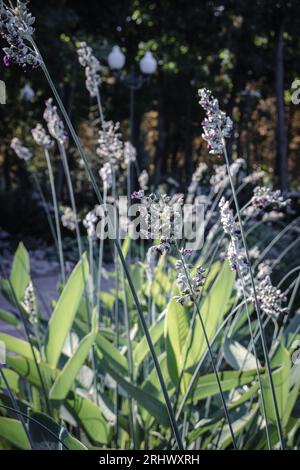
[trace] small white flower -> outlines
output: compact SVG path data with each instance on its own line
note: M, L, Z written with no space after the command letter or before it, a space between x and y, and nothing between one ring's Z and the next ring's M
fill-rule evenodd
M9 7L5 5L3 1L0 1L0 30L2 37L8 42L9 47L3 49L6 55L5 56L4 63L8 66L12 61L23 67L36 67L40 65L40 58L29 42L28 37L32 36L34 32L33 26L35 19L27 9L27 1L17 0L17 5L14 7Z
M148 172L144 169L141 173L138 178L139 184L141 189L145 191L148 189L149 177L149 176Z
M87 231L87 235L90 240L94 240L96 237L96 224L98 220L96 213L96 209L91 210L93 211L88 212L86 216L83 221L83 224Z
M120 127L119 123L115 124L111 121L104 123L104 129L99 132L98 146L96 151L98 155L105 163L109 163L116 168L117 168L122 160L124 147L121 139L121 135L119 131Z
M200 104L206 111L206 117L202 123L204 134L202 135L203 139L207 141L211 154L221 155L223 152L223 139L230 137L233 125L231 119L224 112L220 110L218 100L212 96L211 91L204 88L199 90Z
M62 225L66 228L72 231L74 231L76 228L76 223L77 221L76 216L70 207L61 207L61 209L63 212L61 219Z
M107 162L103 166L99 171L99 174L102 179L104 187L105 186L107 190L108 189L112 187L112 171L111 164Z
M261 309L264 314L271 316L277 319L280 314L285 314L288 312L287 308L284 308L282 304L287 301L285 294L281 292L281 290L273 286L269 275L260 281L256 288L256 292L258 301ZM254 299L252 296L252 300L254 303Z
M93 54L93 49L84 42L82 42L77 50L79 63L85 68L86 82L86 87L89 92L91 97L96 97L98 92L98 88L101 83L101 78L99 74L101 67L100 63L97 58Z
M18 157L23 160L28 161L32 158L32 151L23 145L19 138L13 138L11 142L11 147L15 152Z
M28 313L29 317L29 321L33 324L37 323L38 319L37 318L37 312L35 295L33 286L31 281L30 281L25 291L24 297L24 301L23 301L25 308Z
M51 98L46 101L46 108L43 116L47 124L50 135L55 139L62 145L67 141L67 134L65 130L64 125L58 114L57 107L53 105L53 99Z
M270 188L264 187L256 187L253 192L253 196L251 200L252 205L256 208L261 210L266 208L269 206L274 206L280 208L285 208L290 202L289 198L286 200L281 196L281 192L278 190L273 192Z
M229 202L222 198L219 204L221 215L221 222L223 226L224 233L228 234L230 237L230 242L228 248L226 257L227 257L231 270L244 274L248 271L248 265L243 254L241 253L239 245L239 240L238 236L240 232L239 228L236 223L232 212L229 206Z
M37 124L35 128L31 131L33 138L37 145L38 145L44 148L44 149L48 149L53 147L54 143L50 136L49 136L44 128L41 124Z
M124 162L127 167L130 163L134 163L136 160L136 151L135 147L130 143L132 142L127 141L124 145Z

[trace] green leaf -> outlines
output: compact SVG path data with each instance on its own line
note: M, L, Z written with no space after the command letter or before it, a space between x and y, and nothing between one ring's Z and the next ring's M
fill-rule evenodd
M5 322L9 323L16 326L20 323L19 322L15 315L2 309L0 309L0 320L4 321Z
M10 276L10 280L15 294L18 301L23 300L26 289L30 281L30 271L29 256L27 251L22 242L19 245L14 257L12 268Z
M280 367L272 373L279 414L281 420L285 419L285 413L289 398L289 394L291 373L291 360L290 355L286 348L280 344L271 362L271 368ZM261 377L263 391L267 416L270 421L274 423L276 422L276 418L272 396L271 390L268 378L266 375Z
M236 341L226 338L223 348L224 355L226 360L234 369L241 370L250 370L256 368L256 361L255 356L246 349L246 348ZM258 366L261 367L259 363L258 362Z
M23 426L19 420L4 417L0 417L0 436L8 441L18 448L22 450L29 450L30 446L25 432Z
M50 417L43 413L32 413L31 416L34 420L29 420L29 431L34 444L35 450L86 450L86 447L79 441L69 434L69 432ZM65 446L61 443L65 443Z
M103 356L107 361L109 363L122 375L128 375L128 368L127 359L120 353L118 349L114 347L112 343L105 338L102 334L100 329L96 336L96 343ZM77 321L76 324L82 333L87 334L88 330L88 326L80 321Z
M49 363L54 369L57 366L66 338L71 328L84 291L86 280L88 276L88 263L85 254L74 269L55 307L55 309L49 321L45 351L46 356Z
M97 314L95 310L93 314L92 325L92 331L81 340L78 347L74 353L72 357L69 358L62 370L58 375L50 391L50 399L55 400L62 400L66 397L74 382L76 377L85 361L90 349L94 343L97 333L98 326L97 323Z
M149 347L147 341L145 337L143 337L133 350L133 358L136 369L140 366L146 357L149 353ZM164 318L163 318L154 325L150 327L149 331L152 341L153 345L155 345L163 335L164 331Z
M128 380L121 375L102 357L100 361L104 369L117 383L120 386L133 398L154 417L158 420L157 421L165 426L169 426L169 419L167 411L165 405L159 400L154 397L149 393L139 388L134 385Z
M219 378L221 382L221 385L223 392L231 390L237 387L240 387L251 382L256 379L257 375L257 371L256 370L238 371L227 371L219 372ZM188 402L200 400L219 393L219 389L216 380L215 374L207 374L207 375L200 377L197 382L197 385L191 397L186 401Z
M0 333L0 340L4 342L7 351L10 351L29 359L34 360L34 359L31 347L29 343L25 341L10 335L4 333ZM38 350L34 347L33 346L34 353L38 363L40 359L40 355Z
M163 401L164 397L157 374L155 367L151 372L147 378L142 385L142 389L153 396ZM159 356L159 363L165 382L169 395L170 397L175 392L175 388L173 384L169 375L167 363L167 357L165 352Z
M188 445L195 441L199 437L211 429L215 430L218 423L222 424L224 419L224 411L219 409L212 418L206 419L202 419L197 423L192 431L188 434L187 439ZM239 407L247 401L256 393L258 389L258 385L254 383L254 385L250 387L247 391L243 393L238 397L227 403L228 410L233 410Z
M26 358L15 356L7 356L6 361L7 359L7 364L21 376L25 378L28 382L37 387L41 388L42 386L37 368L34 361ZM39 363L39 367L42 375L42 379L47 387L51 382L51 378L53 375L53 370L47 364L43 363Z
M66 404L67 408L83 428L87 435L91 439L95 442L107 445L109 441L109 437L110 433L109 427L100 410L95 404L88 400L82 397L77 394L75 396L74 393L72 398L67 399Z
M19 392L19 375L15 372L14 371L9 369L3 368L2 371L10 387L14 393L18 394ZM6 386L2 377L1 375L0 377L0 388L6 390Z
M242 409L237 413L242 416L240 416L236 419L232 421L232 427L235 438L248 426L249 426L257 414L258 408L256 405L253 409L245 413L246 409ZM226 423L223 430L222 430L218 444L218 448L225 449L232 443L232 439L229 427Z
M185 369L196 364L199 359L199 339L198 341L198 345L192 341L194 335L199 333L198 329L190 329L192 319L190 310L173 299L172 298L167 307L165 326L165 333L168 369L170 376L175 386L177 385L181 372ZM183 376L181 383L181 387L184 394L186 384ZM192 345L187 352L187 342Z
M230 270L228 262L225 261L219 274L208 293L203 300L200 306L200 310L209 341L213 338L219 325L222 321L226 312L229 299L230 299L235 279L235 273ZM202 333L197 339L200 343L200 358L205 353L207 346ZM197 317L197 323L199 320Z
M107 309L108 311L112 311L115 301L115 296L110 293L106 292L102 292L98 295L100 295L100 298L104 305Z

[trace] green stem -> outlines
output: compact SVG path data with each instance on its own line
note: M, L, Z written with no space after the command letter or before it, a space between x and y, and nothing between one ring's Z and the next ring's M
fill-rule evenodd
M42 189L38 180L35 173L32 173L32 177L34 181L41 198L43 206L47 219L56 248L58 251L58 245L56 233L54 228L53 223L50 212L47 205L46 199L43 193Z
M56 193L53 174L51 162L48 150L45 147L44 151L48 170L53 203L55 219L57 239L58 245L59 256L61 271L62 281L64 285L66 281L65 270L63 251L62 245L62 241L60 225L59 213Z
M77 211L74 194L71 177L70 174L69 166L65 149L63 144L59 142L58 141L58 145L61 157L63 164L65 174L67 181L68 190L70 198L71 207L73 212L75 215L75 228L77 240L79 256L80 258L82 255L82 249L80 233L78 221Z

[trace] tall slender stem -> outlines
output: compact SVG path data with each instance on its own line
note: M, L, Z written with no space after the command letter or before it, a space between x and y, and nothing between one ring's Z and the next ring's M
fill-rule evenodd
M81 257L82 255L82 250L81 239L78 221L77 210L76 206L74 193L73 188L67 157L64 145L59 142L58 141L58 145L65 173L65 174L67 181L68 190L70 198L71 206L72 210L75 215L75 228L77 240L79 256Z
M55 230L51 216L49 209L47 205L46 199L42 190L41 186L35 173L33 171L32 176L32 177L34 181L41 198L43 206L47 219L51 232L56 249L58 250L58 243L56 234Z
M243 274L239 272L239 274L242 284L243 295L244 299L247 316L249 329L250 333L252 349L255 357L256 369L257 370L259 386L261 394L261 400L262 404L263 416L265 421L267 441L269 450L272 450L269 431L269 427L266 409L265 400L264 396L259 367L259 363L254 338L252 326L249 312L245 286ZM246 362L246 357L245 360Z
M62 241L60 223L58 206L56 193L53 174L51 162L48 150L45 147L44 152L48 170L53 203L55 219L57 239L59 255L60 264L62 280L64 285L66 281L65 271L64 256L63 254Z

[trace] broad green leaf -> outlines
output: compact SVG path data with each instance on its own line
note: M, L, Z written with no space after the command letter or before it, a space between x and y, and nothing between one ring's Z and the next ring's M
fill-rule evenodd
M101 352L103 356L107 361L109 363L121 374L126 376L128 373L128 366L126 358L120 353L118 349L114 347L112 343L105 338L102 334L100 329L97 334L95 339L97 346ZM88 332L88 326L80 321L75 322L82 333L83 332L86 335Z
M87 399L82 397L77 394L75 396L74 393L72 398L67 399L66 404L67 407L70 412L83 428L86 433L90 439L97 443L107 445L109 441L110 430L108 424L104 418L99 408L93 403Z
M19 375L14 371L6 368L2 368L2 371L12 391L17 394L19 393ZM0 388L5 390L6 386L2 376L0 376Z
M190 307L182 306L173 300L171 300L167 308L165 336L168 361L169 374L176 385L181 373L181 379L180 384L182 393L185 393L193 371L201 358L207 350L207 348L200 322L199 316L195 314L193 325L192 323L194 308ZM230 270L227 262L225 262L219 274L208 292L206 292L200 305L200 311L209 341L212 339L220 323L223 319L227 309L228 302L231 296L235 275ZM173 293L174 295L178 293L175 286Z
M241 416L231 422L234 435L237 438L242 431L252 422L256 415L258 410L257 405L253 409L248 412L247 413L246 408L242 409L239 413ZM225 449L232 443L232 439L228 424L226 424L223 429L221 433L220 438L218 442L218 449Z
M210 340L212 339L218 327L222 321L226 312L228 302L230 298L234 284L235 278L235 273L230 270L228 262L225 261L219 274L208 293L204 298L200 306L201 314L208 338ZM207 349L207 346L202 333L197 339L200 343L200 358L204 354ZM197 318L196 323L200 320Z
M3 322L9 323L16 326L20 323L19 322L15 315L2 309L0 309L0 320L5 321Z
M173 299L172 298L167 307L165 323L165 333L167 357L168 368L170 376L175 386L177 385L180 375L183 370L196 364L199 359L199 339L198 342L198 348L196 342L192 341L194 335L200 332L195 328L191 328L192 317L191 316L191 310L187 307L183 306ZM183 392L184 392L186 384L184 376L181 381L181 387ZM186 347L190 345L190 349Z
M10 351L29 359L34 360L34 359L31 347L29 343L25 341L10 335L4 333L0 333L0 340L4 342L7 351ZM40 360L40 355L38 350L34 347L33 348L36 360L39 362Z
M219 410L214 417L207 419L202 419L197 423L192 431L188 434L187 439L188 444L190 444L203 434L211 429L215 430L218 423L223 423L224 417L224 410ZM227 403L228 410L233 410L240 406L246 402L256 393L258 389L258 385L254 383L254 385L250 387L247 391L243 393L237 398Z
M39 450L86 450L86 447L79 441L69 434L69 432L50 417L43 413L32 413L31 416L34 420L29 420L29 431L34 444L34 449Z
M28 253L22 242L19 245L14 257L10 278L11 284L17 299L19 301L23 300L26 289L30 281L30 271L29 258Z
M124 389L128 394L137 401L139 405L146 409L150 414L158 420L158 422L166 426L169 426L169 419L165 405L159 400L154 397L150 394L142 390L133 384L128 380L121 375L102 357L100 360L101 364L106 372L116 381L118 385Z
M149 394L163 401L164 397L157 374L155 367L153 368L150 374L143 384L142 389ZM175 389L168 372L167 359L166 353L164 353L159 356L159 363L169 395L170 397L174 393Z
M62 400L66 397L74 382L76 377L85 361L90 349L94 343L97 333L98 326L97 323L97 315L95 310L93 314L92 327L92 331L81 340L77 348L72 357L71 356L58 375L50 391L50 399L55 400Z
M115 296L112 294L108 292L102 292L98 295L100 295L100 298L107 310L112 311L115 301Z
M34 361L26 358L15 356L9 356L8 354L7 358L7 364L22 377L26 378L27 381L33 385L39 388L43 387L42 386L37 368ZM52 369L47 364L43 363L39 363L38 365L41 373L43 382L44 382L45 386L49 386L52 377L54 373Z
M233 389L250 383L257 378L257 372L255 368L254 370L240 371L227 371L219 372L219 377L221 385L223 392L228 391ZM216 380L215 374L209 374L198 378L197 385L193 393L189 399L187 400L188 402L200 400L219 393L219 389Z
M300 333L300 311L297 311L293 317L288 323L287 327L284 329L283 336L283 342L286 347L289 348L291 347L293 342L298 339L294 336Z
M49 321L47 335L47 339L45 349L45 354L50 365L54 368L57 366L66 338L72 326L82 296L84 292L86 280L88 276L88 263L85 254L74 269L56 305L53 313Z
M226 361L230 364L232 368L239 370L250 370L256 368L256 360L254 355L238 342L227 338L224 343L223 350ZM260 367L259 361L258 366Z
M19 420L4 417L0 417L0 436L7 440L19 449L24 450L29 450L30 448L29 442L25 432L23 426Z
M271 362L271 368L279 367L277 370L272 372L273 381L274 385L279 414L281 420L285 419L285 413L289 398L289 394L291 374L291 360L290 355L286 348L280 344ZM267 375L261 376L261 378L266 410L267 416L271 422L276 423L276 418L272 396L271 389Z

